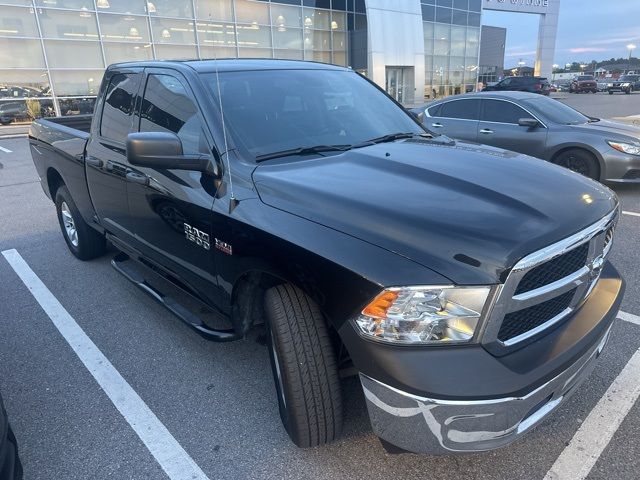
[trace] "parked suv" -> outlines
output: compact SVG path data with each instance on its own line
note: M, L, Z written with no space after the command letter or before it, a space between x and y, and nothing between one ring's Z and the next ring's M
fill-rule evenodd
M550 84L546 78L542 77L508 77L492 86L488 86L483 89L483 91L522 91L541 94L545 95L549 95L550 91Z
M579 93L583 92L592 93L597 93L598 89L597 83L594 77L590 75L583 75L581 76L577 76L571 83L569 89L570 93Z
M629 94L635 91L640 91L640 75L633 75L625 75L621 76L617 81L611 82L607 85L607 90L610 95L616 92L624 92L625 94Z

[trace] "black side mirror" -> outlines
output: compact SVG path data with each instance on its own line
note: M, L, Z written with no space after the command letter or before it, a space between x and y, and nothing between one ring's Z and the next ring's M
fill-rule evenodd
M132 165L149 168L197 171L211 174L215 176L219 175L217 164L213 161L211 155L201 154L184 154L181 140L176 134L168 132L138 132L127 135L126 149L127 161Z
M523 127L534 128L539 127L540 123L537 119L531 118L520 118L518 122L518 125Z

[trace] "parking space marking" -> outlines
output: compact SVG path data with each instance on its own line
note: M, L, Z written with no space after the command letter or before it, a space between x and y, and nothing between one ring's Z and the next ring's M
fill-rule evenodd
M622 211L622 213L627 215L640 217L640 213L627 211Z
M584 480L588 475L626 416L637 400L640 395L640 348L634 354L621 372L594 408L589 414L571 440L546 475L544 480Z
M0 151L2 151L6 153L12 153L12 150L10 150L4 147L0 146Z
M626 312L620 311L618 314L617 318L621 319L625 321L639 325L640 325L640 316L634 315Z
M61 334L115 406L148 449L171 480L209 480L205 474L134 390L86 334L15 249L2 251L2 254Z

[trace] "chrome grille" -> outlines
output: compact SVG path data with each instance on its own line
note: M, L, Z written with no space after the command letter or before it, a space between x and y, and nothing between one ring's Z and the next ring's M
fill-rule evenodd
M483 336L483 342L489 345L496 342L504 348L513 346L544 331L552 326L557 324L579 306L589 294L599 278L605 259L611 248L614 230L618 215L618 208L599 221L574 235L529 255L520 260L512 269L505 282L496 301Z

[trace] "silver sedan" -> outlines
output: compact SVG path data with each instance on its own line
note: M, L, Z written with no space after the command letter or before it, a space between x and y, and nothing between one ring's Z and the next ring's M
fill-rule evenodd
M490 145L547 160L597 180L616 182L640 182L640 128L629 125L586 116L559 101L539 95L522 92L483 92L445 98L414 110L428 130L457 139Z

